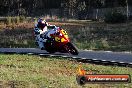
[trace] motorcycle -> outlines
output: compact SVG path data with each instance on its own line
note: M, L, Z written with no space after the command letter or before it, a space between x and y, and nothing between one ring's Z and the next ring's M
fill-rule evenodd
M50 53L60 52L63 53L71 53L73 55L78 55L78 53L79 53L77 48L75 47L76 46L71 43L67 33L64 29L58 28L56 33L52 34L50 34L51 38L47 39L47 40L44 45L45 46L45 50Z

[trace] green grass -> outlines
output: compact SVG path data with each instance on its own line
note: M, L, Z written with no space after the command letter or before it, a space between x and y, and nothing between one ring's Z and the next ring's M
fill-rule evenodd
M124 87L128 88L132 87L132 83L126 84L87 84L83 86L78 85L76 81L77 70L80 64L81 64L84 69L88 72L91 71L97 74L130 74L132 77L132 68L125 67L109 66L96 65L87 63L79 63L73 60L70 60L70 58L52 58L28 55L20 55L16 54L12 55L4 54L0 54L0 87L7 88L5 87L14 88L83 88L124 88Z
M9 28L1 30L0 31L0 39L1 43L0 41L0 47L7 47L14 48L12 47L18 48L16 47L23 48L36 47L35 42L35 37L33 35L33 27L31 27L27 28L29 24L28 25L24 24L23 24L19 26L9 26L8 24ZM24 27L27 26L26 28Z

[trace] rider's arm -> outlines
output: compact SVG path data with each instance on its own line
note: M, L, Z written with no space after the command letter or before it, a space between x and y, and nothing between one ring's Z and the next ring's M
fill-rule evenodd
M47 28L50 29L55 29L57 27L54 25L48 25Z
M38 27L36 23L35 26L34 31L36 35L41 34L43 33L43 29L42 31L41 28Z
M50 24L46 22L46 26L50 26Z
M34 28L34 32L36 35L40 34L40 31L38 30L41 30L37 27Z

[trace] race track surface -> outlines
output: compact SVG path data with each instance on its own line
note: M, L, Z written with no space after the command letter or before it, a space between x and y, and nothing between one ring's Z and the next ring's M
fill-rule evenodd
M102 62L106 63L107 62L116 63L125 64L125 65L127 64L132 65L132 53L115 52L111 52L97 51L87 51L81 50L79 51L79 55L73 55L66 53L59 53L59 52L52 54L50 54L44 50L42 50L35 48L0 48L0 53L13 53L26 54L30 54L45 55L58 56L67 57L71 57L75 59L82 60L85 62L86 60L87 62L91 60L97 62Z

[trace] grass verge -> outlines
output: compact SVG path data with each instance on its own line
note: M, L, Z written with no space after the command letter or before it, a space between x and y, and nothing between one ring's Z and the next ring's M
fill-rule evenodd
M87 84L83 86L79 86L76 81L76 76L78 67L80 64L80 63L76 62L77 61L61 58L52 58L28 55L20 55L16 54L10 55L0 54L0 87L5 88L9 87L10 88L83 88L81 87L86 88L128 88L132 87L132 83L126 84ZM132 68L125 67L109 66L96 65L87 63L81 63L81 64L83 67L87 72L91 71L98 74L130 74L132 77Z

